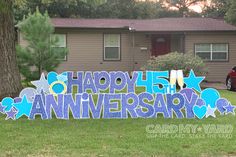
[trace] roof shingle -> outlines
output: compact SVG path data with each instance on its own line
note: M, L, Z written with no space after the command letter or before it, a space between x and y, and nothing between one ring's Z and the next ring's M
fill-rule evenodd
M236 31L236 27L232 25L226 23L222 20L215 19L209 18L169 18L151 19L147 20L115 19L83 19L63 18L53 18L51 19L53 24L56 28L93 28L97 29L106 28L121 28L128 29L129 27L136 30L137 31L166 31L170 32L175 31Z

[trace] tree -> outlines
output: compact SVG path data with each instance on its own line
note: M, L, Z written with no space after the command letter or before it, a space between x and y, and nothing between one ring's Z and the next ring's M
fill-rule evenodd
M136 2L135 5L133 13L133 17L136 19L146 19L159 18L161 13L164 9L162 7L160 3L158 3L151 1L139 1L141 2Z
M203 14L205 17L220 18L224 18L225 15L229 8L231 4L231 1L229 0L211 0L209 5L204 5L207 7L203 8L202 16Z
M130 19L134 18L134 14L133 13L135 5L135 0L108 0L106 4L105 2L104 4L99 6L96 10L96 16L99 18L123 18Z
M96 7L101 5L107 2L107 0L80 0L88 4Z
M207 0L160 0L161 3L168 8L178 9L179 12L182 17L188 15L190 15L188 14L192 11L190 11L190 7L205 1Z
M28 7L26 5L26 0L18 0L20 1L15 1L14 5L13 3L14 18L14 23L16 24L21 20L23 19L24 15L26 15L30 12Z
M38 7L41 13L47 10L50 17L60 17L67 18L71 17L92 18L115 18L138 19L146 19L164 17L182 17L187 9L188 16L199 16L201 15L189 9L189 7L199 2L206 1L204 0L199 0L195 1L191 0L162 0L158 1L150 0L105 0L23 0L25 1L23 5L16 7L15 12L15 20L21 20L26 13L35 11L36 7Z
M232 24L236 25L236 1L234 0L232 0L231 3L231 4L227 12L226 11L226 16L225 17L226 21Z
M47 13L41 14L37 8L35 14L29 14L29 16L18 25L19 29L23 36L23 40L27 41L28 46L26 47L17 46L17 57L21 74L25 77L27 81L34 80L39 78L42 72L47 71L45 72L53 71L61 63L65 56L67 51L66 48L59 47L60 42L59 38L53 36L54 28L51 23L49 17Z
M96 8L105 3L106 3L106 0L24 0L24 3L22 3L18 5L14 5L15 20L20 22L23 18L25 14L26 15L31 12L33 12L38 8L41 13L48 11L49 16L52 17L60 17L65 18L74 17L78 17L91 18L95 16L95 12Z
M18 96L19 93L22 87L21 84L19 71L17 66L15 50L15 34L13 18L13 0L1 0L0 3L0 57L0 84L1 82L0 89L0 100L4 97L14 97Z

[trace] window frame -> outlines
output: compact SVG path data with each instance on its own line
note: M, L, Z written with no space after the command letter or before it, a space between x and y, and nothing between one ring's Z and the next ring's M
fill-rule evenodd
M51 35L64 35L65 41L64 39L64 43L65 47L61 46L52 46L50 47L61 48L67 48L67 33L54 33ZM59 59L57 60L67 61L67 57L68 59L67 55L67 53L64 58L65 59L61 58L63 59Z
M112 33L103 33L103 61L121 61L121 33L114 33L110 32ZM105 36L108 35L118 35L119 37L119 45L118 49L119 47L118 56L120 56L116 59L113 59L105 58L106 54L105 56L106 50L107 47L113 48L117 48L118 47L110 46L106 46L106 42L105 41L106 37Z
M197 53L210 53L210 59L203 59L204 61L209 62L228 62L229 60L229 43L195 43L194 46L194 52L195 56L198 56ZM215 44L225 44L227 49L226 51L213 51L213 45ZM196 50L197 46L197 45L201 45L202 44L209 44L210 46L210 51L198 51ZM213 59L213 54L216 53L226 53L226 59Z

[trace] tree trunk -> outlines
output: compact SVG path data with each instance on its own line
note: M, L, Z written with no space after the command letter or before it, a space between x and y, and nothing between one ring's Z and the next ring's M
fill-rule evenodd
M1 0L2 1L1 3L2 7L0 7L0 101L5 97L9 96L10 97L17 97L22 87L21 85L21 81L16 59L15 46L15 34L13 16L13 0Z

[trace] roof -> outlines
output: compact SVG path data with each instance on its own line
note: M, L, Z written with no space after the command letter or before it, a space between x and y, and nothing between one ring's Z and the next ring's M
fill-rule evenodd
M106 28L111 29L118 28L122 28L126 29L131 28L135 30L136 31L171 31L169 32L176 31L236 31L236 27L232 25L228 24L222 20L209 18L169 18L151 19L147 20L115 19L92 19L60 18L53 18L51 19L53 24L56 28L92 28L97 29Z

